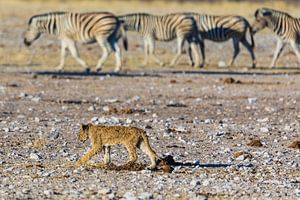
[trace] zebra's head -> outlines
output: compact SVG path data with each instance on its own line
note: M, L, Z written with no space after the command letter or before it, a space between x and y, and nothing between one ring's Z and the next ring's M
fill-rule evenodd
M39 22L38 18L34 17L33 17L29 19L28 27L25 33L24 38L24 43L26 46L30 46L33 42L39 38L41 34L41 31L39 29Z
M257 9L254 15L255 16L255 20L253 24L252 25L252 29L254 34L259 31L263 29L268 26L269 17L272 16L272 10L267 8L259 8L261 9Z

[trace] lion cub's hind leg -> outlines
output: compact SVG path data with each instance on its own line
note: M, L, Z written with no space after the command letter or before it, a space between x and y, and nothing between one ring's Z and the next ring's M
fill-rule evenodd
M157 160L159 159L155 152L153 151L149 144L149 143L146 142L142 140L138 145L139 149L144 153L149 156L151 163L151 164L148 168L148 169L153 170L155 169L157 164Z
M112 147L108 146L104 146L103 149L104 147L104 155L103 162L105 165L109 164L111 160L110 153L110 148Z

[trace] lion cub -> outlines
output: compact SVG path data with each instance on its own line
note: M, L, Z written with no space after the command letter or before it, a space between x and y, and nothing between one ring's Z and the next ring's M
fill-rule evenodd
M136 162L137 158L137 154L136 149L137 147L143 151L144 153L148 155L151 161L150 169L155 169L158 160L160 159L150 146L147 135L146 135L144 130L137 128L133 127L117 126L108 126L88 124L86 125L82 124L80 128L79 136L79 140L83 142L89 139L93 147L79 160L79 164L83 164L90 160L93 156L99 152L101 152L102 148L104 149L104 164L108 164L110 161L110 145L123 144L127 148L130 158L130 163Z

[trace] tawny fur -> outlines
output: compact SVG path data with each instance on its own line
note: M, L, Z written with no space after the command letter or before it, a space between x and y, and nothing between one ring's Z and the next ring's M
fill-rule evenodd
M83 142L89 139L93 147L79 160L79 164L84 164L92 158L96 154L101 152L103 148L105 153L104 160L104 164L108 164L110 161L110 146L113 145L122 144L126 147L130 157L130 163L134 163L137 159L137 155L136 148L141 149L144 153L148 155L151 161L150 169L155 169L157 162L159 158L152 148L150 146L148 138L144 130L135 127L115 126L108 126L88 124L86 125L81 125L79 136L79 140Z

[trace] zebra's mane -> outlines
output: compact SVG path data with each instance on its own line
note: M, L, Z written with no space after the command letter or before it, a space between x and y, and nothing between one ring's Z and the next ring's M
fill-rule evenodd
M63 12L59 11L57 12L53 12L42 14L32 16L29 21L28 24L29 25L32 23L33 19L38 18L48 17L50 15L62 15L67 13L68 12Z
M130 13L132 14L123 15L123 17L127 17L138 16L149 16L152 14L146 13Z
M293 18L291 15L285 12L281 11L268 8L262 8L262 10L268 10L274 13L274 14L281 15L285 15L285 16Z

